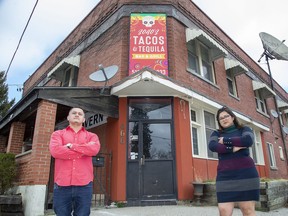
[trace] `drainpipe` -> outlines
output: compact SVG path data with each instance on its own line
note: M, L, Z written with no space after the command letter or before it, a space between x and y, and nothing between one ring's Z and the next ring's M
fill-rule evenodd
M280 127L280 131L283 144L286 158L286 162L288 166L288 154L286 146L284 133L283 130L281 123L280 117L278 117L278 122ZM274 91L273 79L272 76L269 63L269 57L266 53L265 56L268 68L270 79L271 85L271 89ZM276 97L275 94L273 97L276 110L279 115L279 110Z

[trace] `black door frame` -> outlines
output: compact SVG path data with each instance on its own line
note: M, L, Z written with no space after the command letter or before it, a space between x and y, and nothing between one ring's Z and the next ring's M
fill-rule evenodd
M139 137L138 138L141 142L138 147L142 148L141 152L143 153L143 124L161 124L165 123L170 125L171 141L172 163L173 185L173 189L174 193L166 196L160 196L162 195L151 197L151 198L143 196L143 184L144 184L142 176L143 174L143 167L141 167L141 163L140 158L142 155L139 155L139 160L133 161L129 161L127 156L126 168L127 172L126 177L127 175L126 182L126 193L128 204L133 205L143 205L144 201L147 206L147 201L153 201L153 204L155 204L155 201L166 202L172 200L176 202L177 195L176 168L176 155L175 150L174 127L173 103L173 98L169 97L148 97L151 98L161 98L165 99L170 98L171 100L171 108L172 114L171 119L155 119L129 120L129 116L127 114L127 131L129 131L129 122L139 122L138 129L139 129L138 133ZM131 163L135 164L132 166L137 167L138 165L138 178L133 179L134 183L129 182L129 164L133 164ZM137 189L139 193L137 198L133 197L134 198L128 197L128 192L129 186ZM127 139L126 148L127 154L129 153L128 149L129 145L129 137L130 132L127 132ZM127 109L129 109L129 100L134 98L128 98L127 102ZM134 182L137 181L137 184ZM136 98L139 99L139 97Z

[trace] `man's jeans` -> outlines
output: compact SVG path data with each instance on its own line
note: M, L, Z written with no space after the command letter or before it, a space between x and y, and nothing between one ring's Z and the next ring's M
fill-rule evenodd
M90 215L90 211L92 196L93 188L93 184L91 181L88 185L80 186L58 186L55 182L54 186L53 199L53 207L55 212L57 216L88 216Z

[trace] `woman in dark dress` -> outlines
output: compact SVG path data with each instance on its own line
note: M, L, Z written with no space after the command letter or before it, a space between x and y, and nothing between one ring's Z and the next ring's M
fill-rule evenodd
M241 125L233 112L228 107L224 107L218 110L216 118L219 125L219 130L213 132L210 137L209 144L209 149L214 152L218 152L218 163L216 183L216 187L218 206L220 216L232 216L235 203L237 203L242 212L243 216L255 216L255 201L259 200L260 185L259 176L253 160L249 155L249 148L254 144L254 135L252 130L248 127Z

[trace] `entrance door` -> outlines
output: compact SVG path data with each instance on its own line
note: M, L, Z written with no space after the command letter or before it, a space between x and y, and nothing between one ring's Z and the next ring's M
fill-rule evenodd
M147 98L143 99L129 99L129 134L128 153L127 176L127 194L128 202L132 200L138 202L145 201L175 199L176 196L175 181L174 146L172 128L172 116L171 99Z

